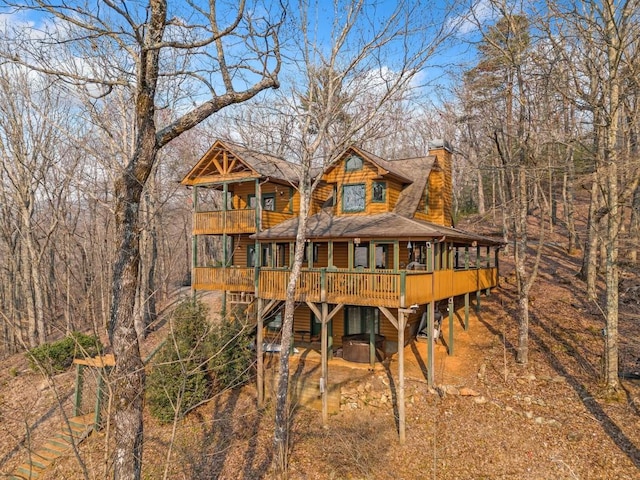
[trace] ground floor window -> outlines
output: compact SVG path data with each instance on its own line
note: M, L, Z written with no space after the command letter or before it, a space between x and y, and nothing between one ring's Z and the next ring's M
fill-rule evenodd
M374 333L378 334L380 332L379 309L372 307L346 306L345 309L345 335L365 333L370 333L373 324Z

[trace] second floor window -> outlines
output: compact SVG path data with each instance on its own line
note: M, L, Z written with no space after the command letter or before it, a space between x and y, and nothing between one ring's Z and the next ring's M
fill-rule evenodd
M372 189L372 202L379 203L384 203L386 200L386 182L374 182Z
M359 212L365 210L365 184L353 184L351 185L344 185L342 193L342 208L343 212Z
M275 211L275 194L262 194L262 206L263 210L271 211ZM248 197L247 205L248 203L248 208L252 209L256 209L256 199L255 195L251 194Z

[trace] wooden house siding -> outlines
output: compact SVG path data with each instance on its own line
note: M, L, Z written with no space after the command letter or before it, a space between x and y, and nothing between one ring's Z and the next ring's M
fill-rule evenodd
M322 183L317 186L317 187L312 194L312 199L310 207L310 215L313 215L317 213L323 208L323 204L330 198L333 192L334 185ZM333 208L335 209L335 205Z
M392 211L395 207L397 203L401 193L403 186L400 182L389 180L387 182L387 199L388 203L387 205L388 211Z
M349 257L348 252L348 248L349 244L346 242L333 242L333 266L341 269L345 269L349 267L348 262Z

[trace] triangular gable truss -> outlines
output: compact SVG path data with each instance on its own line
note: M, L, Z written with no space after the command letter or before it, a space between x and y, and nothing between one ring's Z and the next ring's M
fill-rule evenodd
M222 142L217 140L188 173L181 182L184 185L194 185L234 179L247 178L257 178L261 175L258 173Z

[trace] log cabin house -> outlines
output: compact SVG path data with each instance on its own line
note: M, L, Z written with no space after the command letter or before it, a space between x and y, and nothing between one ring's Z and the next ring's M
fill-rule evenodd
M470 295L474 295L479 309L480 294L497 285L499 242L454 228L452 206L451 147L443 140L431 142L428 156L388 161L356 147L349 148L333 164L316 174L323 177L312 195L306 234L305 258L297 285L293 340L300 346L320 342L322 365L320 392L326 391L328 359L340 354L347 361L374 363L397 353L400 370L404 368L404 346L423 329L428 335L428 372L432 383L434 321L438 302L452 305L456 297L464 297L465 327L468 323ZM298 165L227 142L216 141L181 182L193 188L193 250L192 289L224 291L223 305L245 305L254 317L257 326L258 380L258 401L263 402L263 349L280 328L298 224L299 196L296 188ZM400 416L404 417L404 378L401 370L398 397ZM449 309L449 352L453 353L453 307ZM400 420L400 437L403 442L405 421ZM326 400L323 394L323 419L327 420Z

